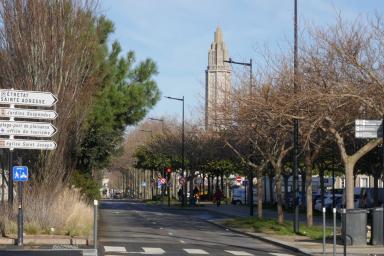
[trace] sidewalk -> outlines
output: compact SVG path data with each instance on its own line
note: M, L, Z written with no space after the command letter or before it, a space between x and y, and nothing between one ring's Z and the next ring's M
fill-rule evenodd
M207 220L211 223L227 229L260 239L289 249L309 255L323 255L323 246L322 241L313 240L308 237L295 235L293 236L283 236L279 235L249 232L250 231L231 228L222 225L223 221L219 219L215 220ZM226 215L229 217L245 217L249 216L249 208L244 206L226 205L222 205L218 207L209 202L207 203L203 202L201 208L197 207L202 211L207 211L214 212ZM365 246L347 246L347 255L384 255L384 246L376 246L369 245ZM267 209L263 211L264 218L276 218L278 213ZM327 241L326 248L326 255L333 255L333 240ZM338 244L336 247L336 255L343 255L343 245ZM322 220L321 216L314 216L314 221L315 225L322 224ZM286 220L292 220L294 215L286 212L285 217ZM305 216L301 214L300 219L302 224L305 224ZM254 214L257 215L256 208L254 210Z

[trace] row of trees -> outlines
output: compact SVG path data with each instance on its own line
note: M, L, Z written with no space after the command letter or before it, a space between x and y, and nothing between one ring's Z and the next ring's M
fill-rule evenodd
M157 74L157 66L150 58L137 63L134 52L130 51L124 57L119 42L114 42L110 48L108 38L114 30L112 22L105 17L99 15L96 2L77 0L34 1L20 0L0 0L0 20L2 24L0 28L0 80L2 88L12 88L21 90L50 91L58 97L56 108L59 117L53 122L59 132L52 138L59 144L55 151L30 151L18 150L17 155L22 156L29 167L31 176L30 188L38 193L44 192L51 198L70 182L88 192L90 199L99 195L97 179L100 175L100 171L110 163L112 157L117 154L123 141L126 125L136 125L157 102L160 94L153 76Z
M293 124L294 117L299 120L300 154L300 168L305 179L307 214L307 224L312 226L312 174L330 170L331 165L340 167L346 178L346 208L354 208L354 174L361 172L370 172L375 178L375 187L382 174L377 163L378 146L382 143L382 139L355 139L354 134L354 124L356 119L382 119L384 112L384 45L384 22L380 16L365 22L358 20L352 23L345 22L339 17L336 25L323 28L309 28L301 40L298 79L299 89L295 94L293 83L293 63L291 54L265 55L266 64L259 67L250 91L247 79L240 79L240 85L234 88L229 103L221 107L222 119L217 120L218 126L203 132L192 132L186 139L186 168L192 176L197 172L220 170L221 172L238 173L240 169L252 177L257 177L258 194L262 195L263 189L262 178L272 167L274 175L279 223L284 221L282 193L281 189L282 175L292 171ZM180 135L175 132L157 137L136 152L138 167L147 169L157 168L170 162L174 168L180 168ZM258 216L262 218L262 196L258 198Z

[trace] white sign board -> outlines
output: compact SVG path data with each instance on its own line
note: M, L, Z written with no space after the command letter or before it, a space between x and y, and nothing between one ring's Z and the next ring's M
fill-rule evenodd
M355 137L358 138L375 138L382 137L382 129L383 131L382 124L382 120L355 120Z
M13 117L17 118L34 119L41 119L52 120L56 119L58 115L55 111L51 110L36 110L32 109L12 108L0 108L0 117Z
M51 123L35 122L29 122L9 121L0 121L0 135L13 135L18 136L41 137L49 137L53 136L56 132L57 130Z
M57 102L57 98L50 92L28 91L15 90L5 89L0 89L0 104L10 104L30 106L34 106L51 107Z
M48 150L52 150L56 149L57 145L54 141L34 140L4 139L0 139L0 148L8 148L23 149L27 149Z

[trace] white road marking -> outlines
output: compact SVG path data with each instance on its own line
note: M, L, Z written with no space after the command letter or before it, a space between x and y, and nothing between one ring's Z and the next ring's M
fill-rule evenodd
M105 253L106 252L126 252L126 251L125 247L113 246L104 246Z
M268 253L275 256L294 256L292 254L278 253Z
M185 241L181 240L179 241L183 244L187 243Z
M172 236L174 234L172 232L168 232L168 234Z
M143 247L141 248L145 251L144 252L140 254L151 255L160 255L165 253L166 252L163 249L159 248L157 248Z
M225 252L227 252L233 255L242 256L252 256L254 255L244 251L235 251L225 250Z
M185 251L189 254L202 255L208 255L209 253L203 250L199 249L182 249Z

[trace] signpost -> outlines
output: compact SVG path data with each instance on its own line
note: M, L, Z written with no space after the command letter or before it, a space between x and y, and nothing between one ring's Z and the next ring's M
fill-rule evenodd
M55 120L58 116L56 112L52 110L42 109L35 109L15 108L15 106L50 107L55 105L58 99L50 92L31 91L27 91L8 89L0 89L0 104L10 105L7 107L0 107L0 118L9 118L8 120L0 119L0 148L9 148L9 169L14 171L9 171L8 194L8 203L12 210L13 204L13 181L18 182L18 190L19 202L18 207L19 211L18 218L18 240L17 245L23 246L23 211L22 206L23 182L28 181L28 168L25 166L13 166L13 149L40 150L52 150L56 149L57 145L54 141L48 140L39 140L15 138L16 137L35 137L42 138L51 137L58 131L51 123L43 122L30 122L30 120ZM15 118L22 119L15 121ZM20 159L19 164L22 164Z
M54 127L51 123L39 122L30 122L8 121L0 121L0 135L12 135L17 136L40 137L50 137L54 135L57 131L56 127Z
M34 106L47 107L51 107L57 102L57 98L50 92L30 91L26 91L7 89L0 89L0 104L12 104L17 105Z
M44 110L26 109L4 108L0 108L0 117L13 117L17 118L36 119L41 119L52 120L56 119L58 115L55 111L51 110Z

